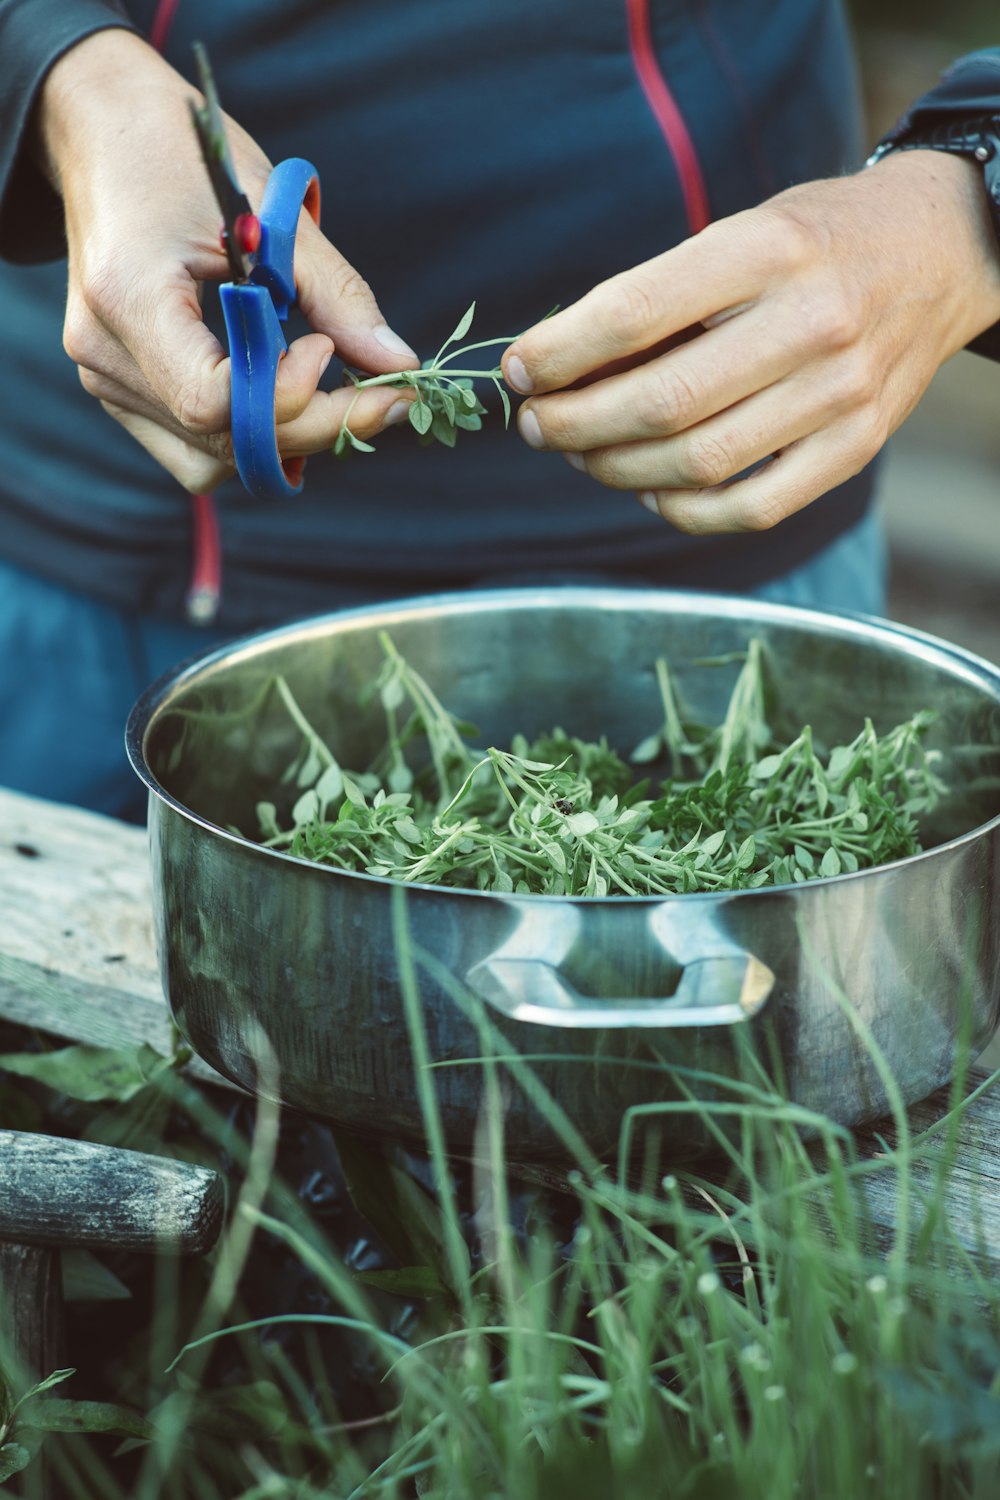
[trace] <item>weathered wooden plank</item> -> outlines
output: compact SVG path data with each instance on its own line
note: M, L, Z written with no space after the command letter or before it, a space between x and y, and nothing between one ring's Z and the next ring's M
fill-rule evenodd
M912 1163L909 1174L911 1233L918 1233L926 1218L925 1203L938 1197L937 1174L946 1166L943 1200L943 1231L992 1274L1000 1273L1000 1085L993 1085L966 1106L952 1140L946 1127L934 1135L925 1153ZM859 1157L863 1160L887 1159L887 1169L864 1179L862 1190L876 1233L884 1242L892 1237L897 1222L898 1181L889 1156L899 1145L896 1123L891 1119L856 1136ZM949 1110L950 1091L946 1086L906 1111L911 1139L937 1124ZM971 1070L965 1093L972 1094L990 1075L982 1067Z
M0 1129L0 1240L44 1246L81 1246L182 1254L204 1254L216 1241L222 1224L223 1192L218 1173L186 1162L83 1141Z
M147 1042L165 1055L171 1051L171 1028L154 951L146 830L78 809L0 789L0 1017L72 1041L117 1047ZM198 1059L189 1071L205 1080L233 1087Z
M0 1243L0 1364L14 1379L18 1392L62 1366L63 1308L60 1265L57 1250L27 1245Z

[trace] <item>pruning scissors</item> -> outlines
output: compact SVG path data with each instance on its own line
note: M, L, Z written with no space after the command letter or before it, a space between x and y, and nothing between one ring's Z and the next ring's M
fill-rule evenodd
M233 278L220 286L220 298L229 342L231 361L231 428L236 468L245 487L255 497L265 500L281 499L301 492L304 457L282 461L277 449L274 404L277 370L288 346L281 326L296 300L293 266L295 238L302 206L318 224L320 196L318 172L306 159L290 158L275 166L266 185L259 216L255 215L235 176L211 69L203 46L195 44L196 61L205 104L199 107L192 99L190 106L201 149L223 219L220 238Z

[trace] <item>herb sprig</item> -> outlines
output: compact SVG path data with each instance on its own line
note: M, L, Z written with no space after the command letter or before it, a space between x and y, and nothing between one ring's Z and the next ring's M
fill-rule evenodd
M476 306L474 301L432 359L425 360L419 369L361 378L348 371L345 376L356 386L356 395L345 415L333 447L335 456L346 457L353 450L366 453L375 452L374 446L358 438L349 428L350 417L361 391L381 386L415 390L417 399L410 404L408 418L423 447L437 441L452 449L455 445L459 430L478 431L487 410L475 393L474 382L481 379L492 382L500 398L506 427L510 423L511 405L499 364L484 369L459 367L454 362L479 350L512 343L518 335L500 337L451 348L466 336L472 324Z
M918 819L932 810L945 790L935 768L939 755L922 743L935 716L926 710L881 736L868 719L854 740L821 755L809 727L783 746L775 740L765 716L768 695L762 646L751 641L721 724L707 729L686 721L665 659L656 664L664 725L633 750L631 763L665 761L671 770L657 797L605 740L583 741L558 728L531 741L515 734L508 749L473 750L465 727L446 710L423 679L383 634L384 662L368 693L378 695L386 718L386 743L367 772L346 772L305 719L282 678L276 687L304 738L284 780L298 791L285 827L272 801L257 806L261 835L267 846L340 868L402 881L523 894L630 896L755 888L853 872L919 852ZM426 741L425 764L414 770L406 749L418 737Z

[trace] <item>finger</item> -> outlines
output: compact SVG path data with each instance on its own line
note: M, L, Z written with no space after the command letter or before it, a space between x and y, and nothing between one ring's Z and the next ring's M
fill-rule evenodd
M631 490L647 489L700 490L727 483L753 465L817 431L853 408L857 401L845 382L842 392L832 372L818 371L784 379L698 424L668 438L604 447L578 456L575 464L608 487Z
M81 383L90 395L164 426L206 452L221 458L230 458L233 449L229 433L195 434L187 432L160 402L139 369L123 349L118 360L110 355L110 341L104 368L120 369L126 379L82 367L78 369ZM332 346L329 339L321 335L307 335L292 344L278 366L275 388L275 422L291 421L303 412L316 392L316 387L332 356Z
M161 424L110 402L101 402L104 409L163 467L188 491L196 494L209 492L235 472L234 466L204 452L192 442L164 428Z
M307 214L301 216L295 252L295 276L299 306L313 329L330 337L344 361L374 373L384 373L418 366L420 361L414 350L390 328L367 282L330 242Z
M681 531L695 536L768 530L859 472L877 452L878 442L858 423L838 423L789 447L745 479L721 487L682 491L662 490L641 492L638 499L646 506Z
M580 389L552 393L525 401L518 412L518 430L531 447L573 452L660 437L684 431L778 381L796 367L802 340L797 325L783 328L781 335L774 336L763 318L752 311L740 315L657 358Z
M136 386L125 385L98 372L80 368L78 372L83 388L120 421L122 412L126 412L161 428L223 464L232 465L232 443L230 434L194 435L186 433L161 404L143 395L138 371L136 371Z
M185 432L196 436L227 432L230 425L230 395L231 363L227 353L203 322L194 283L190 282L180 295L166 295L158 302L149 338L126 344L156 395Z
M293 341L278 366L275 387L275 423L291 422L303 413L316 393L318 382L328 365L333 352L332 341L324 335L312 334Z
M317 391L304 412L293 421L279 426L277 434L279 450L284 457L305 456L332 448L345 420L354 435L363 440L370 439L389 426L405 420L416 394L411 390L381 387L359 393L352 387L343 387L333 392Z
M76 362L128 385L136 385L168 414L182 431L196 437L228 430L230 364L225 350L203 322L196 281L180 266L165 278L162 265L137 266L120 263L104 267L101 277L77 297L67 312L63 346Z
M756 299L764 278L769 280L781 246L768 247L757 227L744 223L748 215L738 215L708 229L659 256L603 282L570 307L535 325L510 346L501 361L507 383L520 393L527 394L563 388L610 361L629 356L692 325Z

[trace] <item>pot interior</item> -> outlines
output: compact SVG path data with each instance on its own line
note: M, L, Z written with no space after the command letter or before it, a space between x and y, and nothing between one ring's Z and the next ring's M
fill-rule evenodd
M793 736L807 723L826 750L855 737L868 715L880 733L927 707L939 716L926 742L943 753L940 771L950 790L923 839L931 845L968 833L1000 814L1000 670L943 642L878 622L711 596L631 590L566 588L445 596L335 615L277 630L213 653L165 678L137 705L129 725L130 755L149 785L209 823L255 835L257 801L282 801L279 782L302 739L273 686L282 675L307 717L346 769L364 770L384 739L384 716L377 698L362 708L358 701L384 659L378 636L384 630L451 712L477 726L476 744L506 746L518 730L529 737L557 726L585 738L604 737L625 756L663 720L654 670L657 656L667 656L685 710L702 723L719 723L750 638L762 640L773 697L768 713L775 729Z

